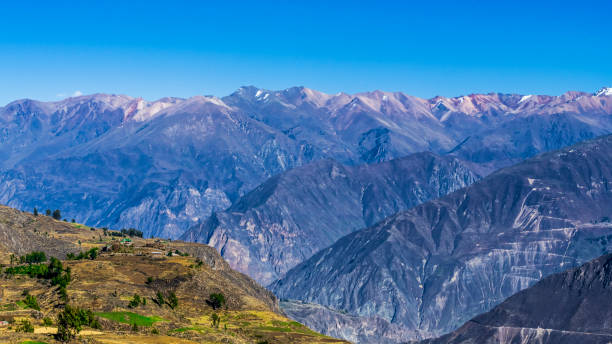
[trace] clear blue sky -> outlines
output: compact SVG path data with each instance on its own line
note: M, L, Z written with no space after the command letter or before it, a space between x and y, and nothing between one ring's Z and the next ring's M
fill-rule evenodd
M126 94L152 100L165 96L190 96L200 94L227 95L243 84L272 89L301 85L331 93L373 90L402 91L421 97L450 96L479 92L506 92L556 94L569 90L595 91L599 87L612 84L612 1L388 1L361 2L357 1L214 1L151 1L104 1L96 5L93 1L7 1L0 4L0 105L19 98L55 100L78 91L85 94L99 92Z

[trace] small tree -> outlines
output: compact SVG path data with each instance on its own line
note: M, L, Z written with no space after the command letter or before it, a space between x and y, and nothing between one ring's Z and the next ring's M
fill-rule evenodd
M170 291L168 297L168 302L167 302L170 307L170 308L175 309L178 305L179 301L176 295L173 291Z
M161 291L158 291L156 294L156 298L153 300L161 307L165 304L165 300L163 295Z
M128 307L131 308L135 308L139 306L141 304L143 304L143 298L141 298L138 294L134 294L133 298L129 303Z
M98 254L98 248L96 247L91 249L87 252L87 254L89 257L89 259L93 260L97 258Z
M97 319L91 310L86 310L75 307L71 307L70 305L66 305L61 313L58 314L57 324L58 328L57 330L56 339L63 342L67 342L74 338L77 333L81 331L83 325L98 329L101 327Z
M61 218L61 213L59 209L57 209L53 211L52 217L57 220L60 220Z
M219 326L220 320L220 316L215 313L214 313L211 315L212 327L218 328Z
M46 215L47 216L51 216L51 212L52 213L50 209L46 209L45 213Z
M33 213L34 216L38 216L38 211L36 207L35 206Z

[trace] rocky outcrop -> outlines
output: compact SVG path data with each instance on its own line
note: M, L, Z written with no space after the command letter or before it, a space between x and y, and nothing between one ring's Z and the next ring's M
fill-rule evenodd
M226 211L214 213L208 220L192 228L181 237L185 240L200 242L215 246L232 267L249 275L265 285L275 280L288 270L321 249L327 247L346 234L371 225L387 216L469 185L480 178L457 159L437 156L431 153L418 153L407 157L377 164L356 166L346 166L332 160L323 160L282 173L270 179L239 199Z
M612 254L607 254L574 269L547 277L533 286L510 297L492 310L469 321L456 331L436 339L424 341L420 344L501 343L556 343L581 343L606 344L612 342L612 308L609 303L612 298Z
M413 340L437 336L453 330L474 316L490 309L511 295L532 285L543 277L579 264L600 255L612 248L612 184L612 136L607 136L554 152L546 153L509 168L503 169L466 188L392 216L369 228L349 234L288 272L285 277L270 287L281 298L320 304L337 311L366 318L378 317L413 331ZM319 324L318 330L328 332L327 326Z

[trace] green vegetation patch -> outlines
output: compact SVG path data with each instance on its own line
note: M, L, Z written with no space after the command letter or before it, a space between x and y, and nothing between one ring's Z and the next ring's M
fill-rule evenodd
M23 341L19 343L21 344L48 344L48 343L40 341L31 341L27 340L29 341Z
M138 326L144 326L148 327L152 326L156 322L165 321L163 318L156 316L147 317L136 313L123 311L121 312L102 312L96 313L97 316L111 320L117 322L128 324L135 324Z

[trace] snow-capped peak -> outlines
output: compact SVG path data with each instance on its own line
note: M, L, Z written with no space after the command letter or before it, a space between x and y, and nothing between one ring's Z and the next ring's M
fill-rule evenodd
M612 87L604 87L595 93L595 96L611 96L612 94Z
M532 97L534 96L532 95L526 95L522 97L519 101L519 103L522 103L528 100Z

